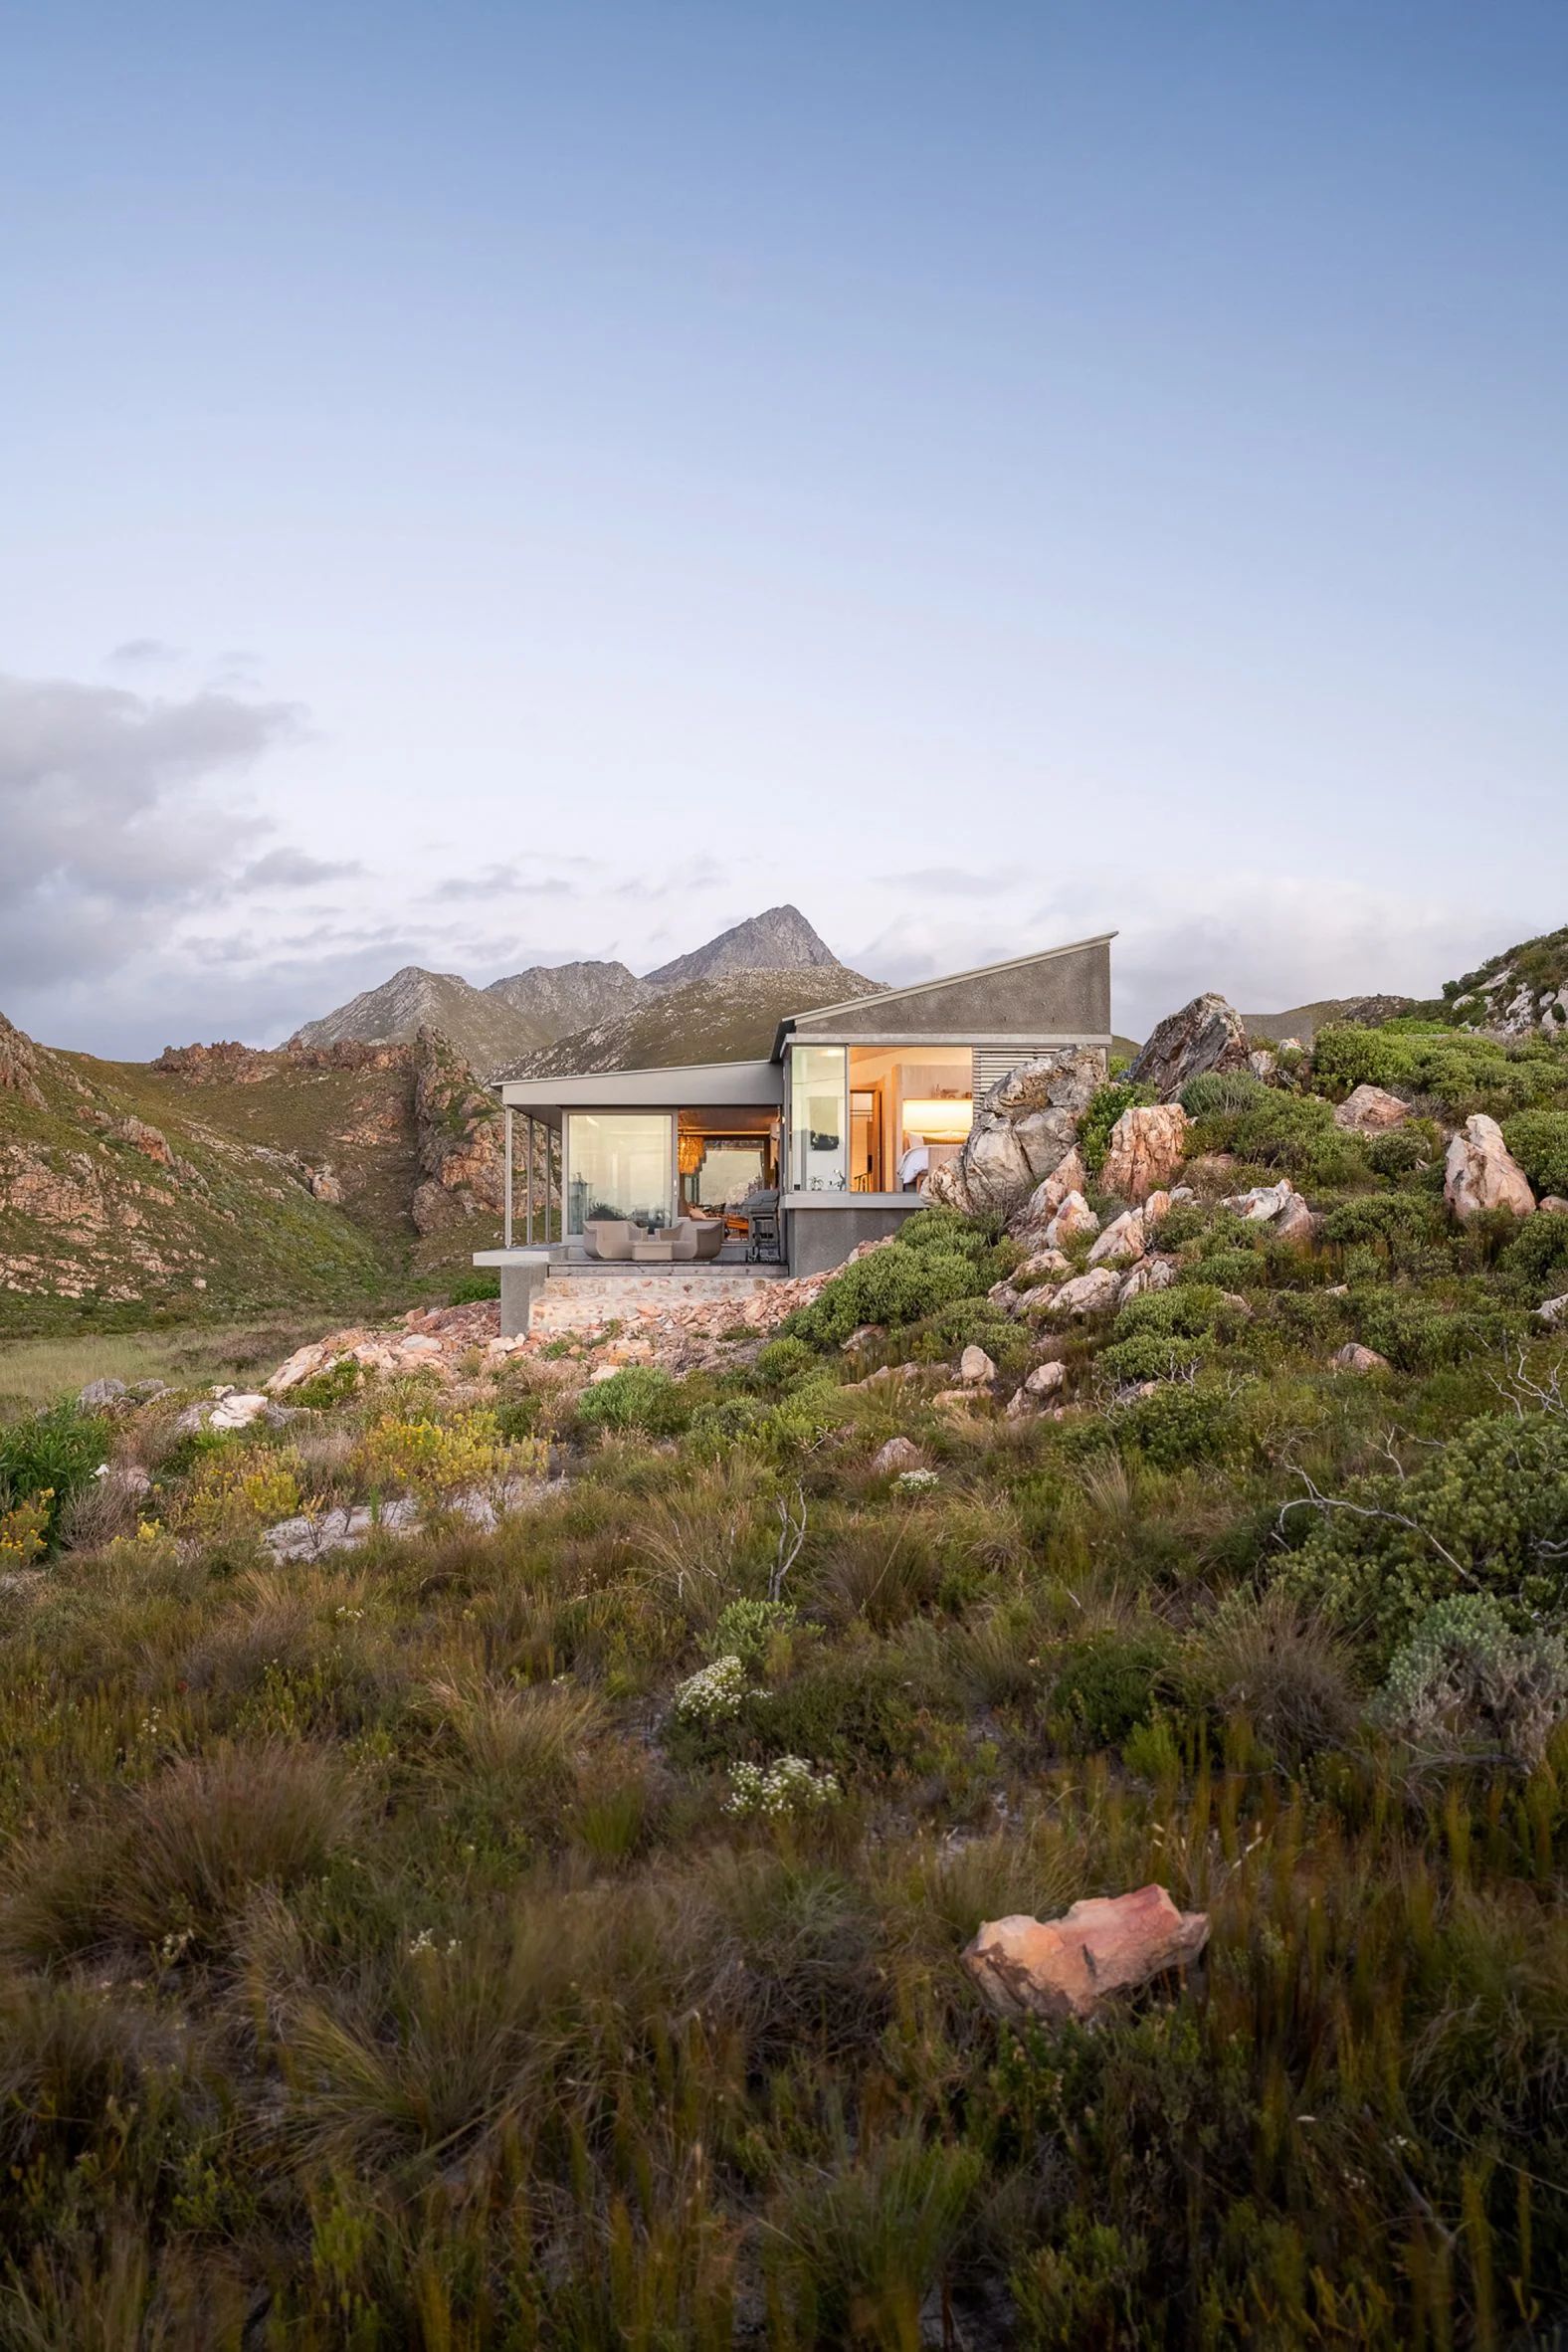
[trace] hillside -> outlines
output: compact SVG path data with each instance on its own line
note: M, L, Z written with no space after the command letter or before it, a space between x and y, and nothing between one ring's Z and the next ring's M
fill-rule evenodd
M1242 1015L1248 1035L1275 1044L1292 1037L1304 1045L1310 1044L1318 1029L1334 1024L1347 1023L1358 1026L1375 1026L1415 1010L1416 1001L1407 997L1386 994L1320 1000L1272 1015Z
M1517 945L1461 978L1446 985L1439 1005L1421 1008L1468 1027L1483 1028L1505 1036L1568 1033L1568 926Z
M573 1072L598 1072L766 1056L771 1051L779 1020L817 1005L878 993L881 985L836 964L793 970L729 971L720 980L697 980L670 990L625 1017L592 1026L521 1059L505 1075L521 1077L551 1077Z
M475 987L459 975L434 973L417 966L406 966L379 987L365 991L328 1014L303 1025L288 1043L296 1048L321 1048L345 1042L410 1042L422 1026L437 1029L484 1075L550 1039L553 1031L502 995Z
M316 1335L237 1397L120 1395L0 1422L0 1982L5 2028L0 2179L8 2352L1549 2352L1568 2300L1568 1215L1547 1207L1568 1155L1568 1045L1340 1026L1274 1083L1211 1064L1198 1026L1154 1106L1093 1094L1047 1129L1027 1088L999 1110L1019 1150L971 1157L1006 1186L982 1221L930 1209L839 1274L617 1321L502 1339L486 1304ZM38 1067L0 1038L9 1090L36 1110ZM435 1124L463 1111L437 1056ZM1053 1216L1030 1188L1049 1132ZM1471 1121L1446 1187L1445 1130Z
M499 1230L499 1127L493 1098L438 1033L426 1031L410 1045L264 1052L233 1045L172 1050L153 1066L110 1063L39 1047L0 1018L0 1331L63 1326L85 1318L129 1323L163 1317L208 1319L261 1306L382 1301L433 1274L460 1268Z

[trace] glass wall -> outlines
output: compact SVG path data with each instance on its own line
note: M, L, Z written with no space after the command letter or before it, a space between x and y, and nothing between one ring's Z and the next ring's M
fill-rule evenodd
M667 1225L671 1220L674 1191L673 1118L669 1112L571 1112L566 1115L566 1136L568 1233L580 1235L586 1222L597 1219L627 1219L646 1225Z
M843 1047L796 1047L791 1052L789 1186L800 1191L847 1191L849 1176L847 1081L847 1053Z

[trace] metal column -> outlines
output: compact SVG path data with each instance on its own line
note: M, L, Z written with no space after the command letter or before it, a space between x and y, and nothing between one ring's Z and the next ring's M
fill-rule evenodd
M512 1246L513 1204L513 1112L508 1104L504 1109L503 1243L508 1251Z
M528 1246L532 1247L534 1238L535 1122L531 1114L527 1121L526 1171L526 1237Z

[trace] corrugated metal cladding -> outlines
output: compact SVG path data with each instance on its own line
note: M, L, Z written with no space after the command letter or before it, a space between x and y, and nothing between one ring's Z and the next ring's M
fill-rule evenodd
M973 1049L973 1091L976 1101L1011 1071L1030 1059L1061 1050L1042 1045L979 1049Z

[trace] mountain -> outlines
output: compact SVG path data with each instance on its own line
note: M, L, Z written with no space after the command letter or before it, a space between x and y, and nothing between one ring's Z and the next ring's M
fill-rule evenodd
M509 1006L539 1032L539 1043L546 1043L590 1025L613 1019L650 1000L658 992L649 981L637 978L623 962L585 960L554 966L537 965L490 984L483 993Z
M814 971L825 975L820 987L814 982L815 1002L836 992L831 976L844 968L797 907L777 905L734 926L714 939L639 979L623 962L583 960L556 966L534 965L481 989L461 977L410 966L319 1019L304 1024L288 1043L294 1048L319 1048L345 1041L411 1041L423 1026L435 1027L485 1077L555 1041L632 1017L671 990L741 973Z
M438 973L407 965L379 987L364 992L328 1014L301 1027L288 1043L294 1048L322 1048L342 1042L411 1041L423 1026L437 1029L484 1077L502 1063L549 1041L556 1032L509 1002L504 995L475 987L459 975Z
M794 970L811 967L842 971L836 956L797 908L787 903L772 907L731 927L706 944L660 967L646 976L649 985L657 989L670 989L731 973Z
M628 1015L589 1027L522 1058L505 1076L537 1078L767 1056L781 1019L816 1007L880 993L882 985L835 963L808 969L724 971L718 980L701 979L668 990Z

